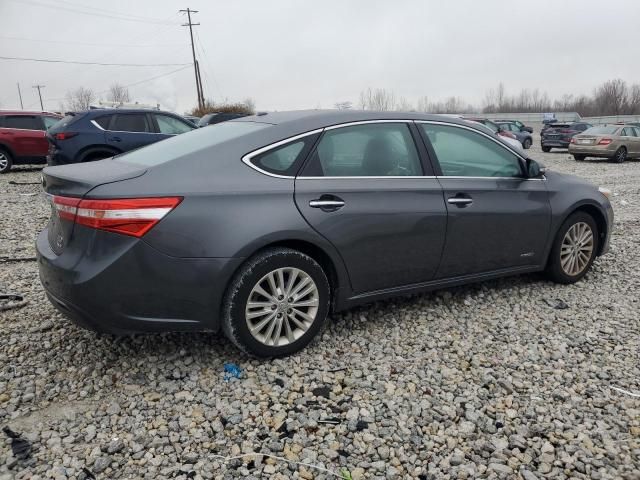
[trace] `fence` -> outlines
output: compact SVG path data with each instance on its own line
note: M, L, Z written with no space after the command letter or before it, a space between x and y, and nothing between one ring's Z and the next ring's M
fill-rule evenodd
M598 117L582 117L576 112L556 112L554 117L560 122L584 121L593 124L603 124L635 122L640 122L640 115L596 116ZM541 124L545 113L480 113L476 114L471 114L490 119L499 119L518 120L524 123Z
M604 124L619 123L640 122L640 115L619 115L617 116L610 116L588 117L582 117L581 121L582 120L592 124Z

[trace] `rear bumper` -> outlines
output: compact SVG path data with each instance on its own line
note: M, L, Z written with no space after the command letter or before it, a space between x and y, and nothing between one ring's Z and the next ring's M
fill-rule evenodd
M609 158L613 156L616 150L610 146L581 146L574 144L570 144L569 149L569 153L577 155L583 155L592 157Z
M567 148L570 144L570 140L558 139L542 139L541 142L541 146L546 147Z
M36 243L40 280L52 304L65 315L81 327L105 333L126 334L141 332L218 330L219 326L219 313L225 289L236 268L242 263L243 258L175 258L162 253L140 240L106 232L100 232L76 226L74 234L83 237L81 242L71 241L61 256L56 256L49 246L47 229L40 233ZM80 244L84 248L74 248L73 243Z
M56 150L46 156L46 163L50 166L67 165L65 164L75 163L73 159L65 155L59 150Z

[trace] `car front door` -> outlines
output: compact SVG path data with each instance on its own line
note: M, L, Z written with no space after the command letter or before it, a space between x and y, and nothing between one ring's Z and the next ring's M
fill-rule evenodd
M105 134L106 143L120 151L126 152L155 142L161 139L153 130L150 119L146 113L116 113L112 118Z
M436 159L437 175L442 186L448 212L446 243L437 278L448 278L521 267L542 265L550 227L551 213L545 179L524 179L522 163L513 152L489 135L464 126L434 122L417 123L424 136L430 154Z
M632 127L626 126L628 127L623 128L620 134L622 138L621 137L621 141L627 148L629 157L636 157L640 151L638 139L635 135L635 129Z
M418 134L411 122L367 122L327 128L295 181L295 199L297 207L310 225L336 247L345 262L353 290L355 294L382 290L429 281L436 273L442 252L446 227L446 210L440 185L427 165L422 165L414 139Z

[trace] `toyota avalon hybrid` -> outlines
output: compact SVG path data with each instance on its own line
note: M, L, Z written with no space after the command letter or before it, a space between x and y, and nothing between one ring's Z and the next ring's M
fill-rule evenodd
M50 300L58 309L83 327L118 334L175 330L222 331L236 346L256 356L272 357L290 354L304 347L319 333L330 313L383 298L527 272L544 271L553 281L568 284L581 280L597 257L607 252L613 215L606 190L569 175L548 171L480 125L460 119L434 115L376 112L305 111L259 114L200 129L105 160L90 163L44 168L43 186L51 205L50 221L37 240L40 278Z

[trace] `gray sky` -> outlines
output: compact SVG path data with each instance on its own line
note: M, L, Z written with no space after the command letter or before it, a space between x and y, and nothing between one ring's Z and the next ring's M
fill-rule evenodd
M259 110L280 110L310 108L331 108L336 102L351 101L357 106L360 92L368 87L387 88L412 103L425 94L432 102L454 95L479 105L488 89L503 81L509 94L525 88L538 88L554 98L566 93L587 94L600 82L619 77L631 83L640 82L640 64L637 60L640 41L640 1L636 0L347 0L183 0L110 0L0 0L0 56L26 57L108 63L191 63L188 29L179 25L186 20L176 11L187 6L200 11L192 20L202 24L195 28L206 97L216 100L253 98ZM47 85L43 92L46 109L56 109L68 90L83 86L104 92L115 81L128 85L170 72L181 67L127 67L38 63L0 60L0 108L19 107L16 82L21 84L25 108L39 108L35 83ZM129 88L135 100L151 103L160 102L163 108L183 112L196 104L193 69L188 68ZM159 23L123 20L121 16Z

